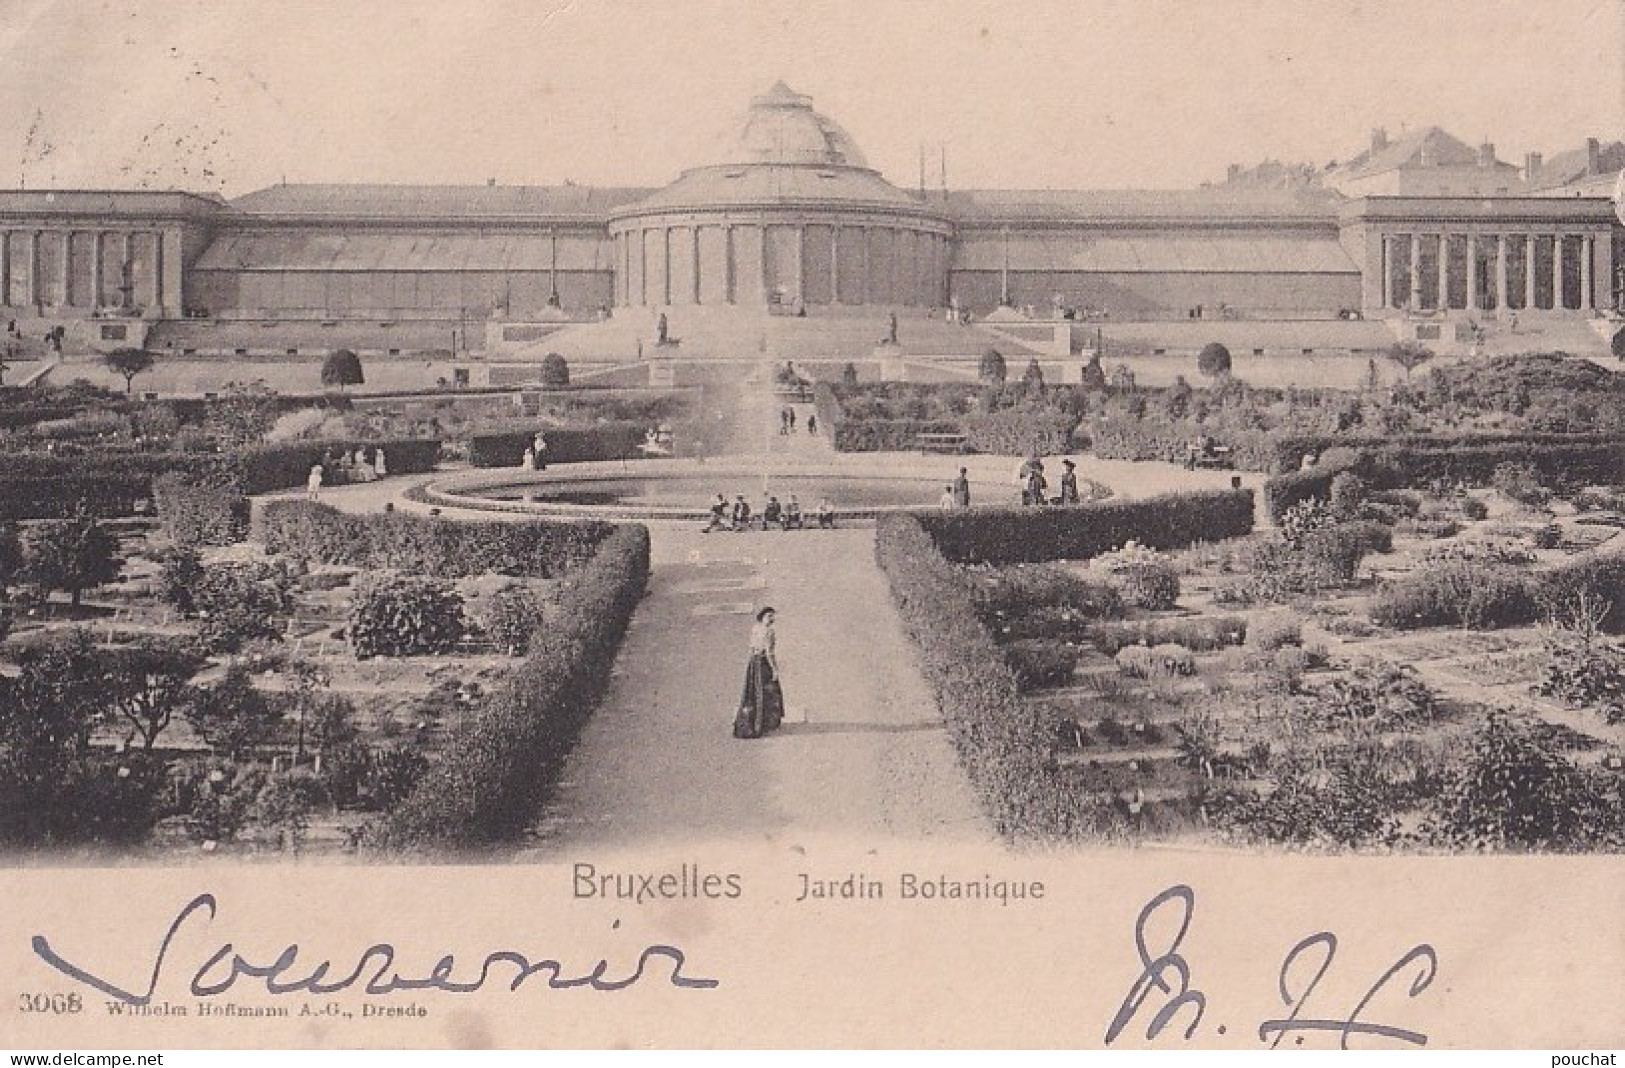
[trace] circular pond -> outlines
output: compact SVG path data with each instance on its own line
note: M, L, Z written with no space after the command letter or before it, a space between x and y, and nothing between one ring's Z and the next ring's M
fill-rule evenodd
M683 477L612 477L502 485L470 492L469 496L495 501L641 509L672 509L704 513L720 492L730 500L742 493L758 511L767 494L774 494L783 502L793 493L805 508L825 498L842 511L933 506L938 501L944 484L917 479L831 475L776 474L768 477L721 472L714 475Z

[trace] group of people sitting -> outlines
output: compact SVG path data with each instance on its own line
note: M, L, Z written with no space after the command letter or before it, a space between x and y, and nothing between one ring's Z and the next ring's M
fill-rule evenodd
M709 510L709 520L702 533L718 530L747 531L757 524L764 531L776 525L782 530L806 529L808 520L796 496L792 494L782 504L775 495L769 495L760 512L755 514L743 494L738 494L730 505L725 495L719 493ZM811 515L819 528L832 529L835 524L835 511L827 498L822 498Z

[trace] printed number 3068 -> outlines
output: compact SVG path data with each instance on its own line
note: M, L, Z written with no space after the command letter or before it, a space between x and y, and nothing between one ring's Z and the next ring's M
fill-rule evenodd
M64 994L24 993L19 995L19 1012L26 1013L76 1014L83 1009L83 1002L80 995L75 992Z

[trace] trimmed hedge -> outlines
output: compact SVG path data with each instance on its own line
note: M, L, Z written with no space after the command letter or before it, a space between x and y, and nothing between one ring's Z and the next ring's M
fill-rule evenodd
M913 451L919 449L918 435L927 434L961 433L962 429L959 422L952 420L927 420L900 419L896 420L844 420L836 424L831 438L834 448L841 452L891 451Z
M295 442L255 446L227 454L209 454L99 450L70 455L21 453L8 457L0 482L0 517L11 519L54 518L72 510L82 498L99 514L109 516L133 515L135 501L154 497L153 481L160 475L177 474L198 481L231 480L243 494L257 494L303 487L312 466L336 449L352 452L358 447L384 449L390 474L422 473L433 470L439 457L440 443L433 439L393 439Z
M465 522L403 513L348 514L326 505L305 501L276 501L266 506L262 523L267 552L283 553L307 563L341 565L369 569L391 569L444 578L466 577L490 572L525 577L551 577L579 566L594 556L615 527L604 521Z
M525 661L471 719L454 733L443 755L377 831L374 843L386 849L467 848L495 842L523 830L555 785L563 760L599 701L630 618L645 589L649 572L649 536L645 526L619 526L602 541L596 554L550 604Z
M540 426L533 429L472 436L469 440L469 457L472 467L518 467L538 431L544 434L547 447L540 461L546 464L616 460L639 458L645 455L639 447L645 443L649 424L641 422L618 422L585 429L556 429Z
M187 474L172 472L155 477L152 482L154 504L165 531L176 546L187 548L228 545L245 539L249 523L249 505L232 479L223 475L207 473Z
M1248 534L1253 530L1254 492L1244 489L1172 494L1137 500L1111 500L1064 507L971 509L957 512L920 514L918 519L940 553L954 563L1029 563L1060 559L1086 559L1117 548L1132 540L1152 549L1175 550L1200 541L1216 541Z
M150 491L150 482L113 476L94 476L79 474L65 474L54 477L25 477L0 479L0 521L9 521L64 518L74 515L82 504L93 515L104 518L122 517L135 514L135 501L148 498Z
M1085 817L1086 801L1063 781L1049 755L1053 733L1039 709L1020 700L1017 676L977 616L973 587L964 574L941 555L918 515L892 512L879 518L875 542L877 562L887 575L900 618L919 651L922 670L952 735L960 760L996 831L1003 836L1059 837L1075 832Z
M1352 438L1292 439L1306 444L1294 446L1299 453L1316 451L1314 445L1356 448L1356 459L1347 463L1330 463L1277 476L1265 483L1265 503L1276 520L1290 505L1311 496L1329 500L1331 479L1343 471L1353 471L1375 489L1403 489L1426 485L1436 480L1478 486L1491 485L1497 467L1506 464L1530 464L1544 481L1562 483L1617 484L1625 480L1625 441L1606 435L1527 434L1416 437L1395 439Z

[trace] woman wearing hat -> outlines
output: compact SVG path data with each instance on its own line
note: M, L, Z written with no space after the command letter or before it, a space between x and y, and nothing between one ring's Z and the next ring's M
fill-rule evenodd
M1060 497L1058 503L1063 505L1079 503L1080 499L1077 478L1075 472L1075 465L1073 461L1065 458L1062 462L1064 468L1060 483Z
M733 733L735 738L757 738L778 727L783 719L783 698L776 656L776 637L773 627L776 612L770 607L764 607L757 612L750 638L750 653L742 699L734 718Z

